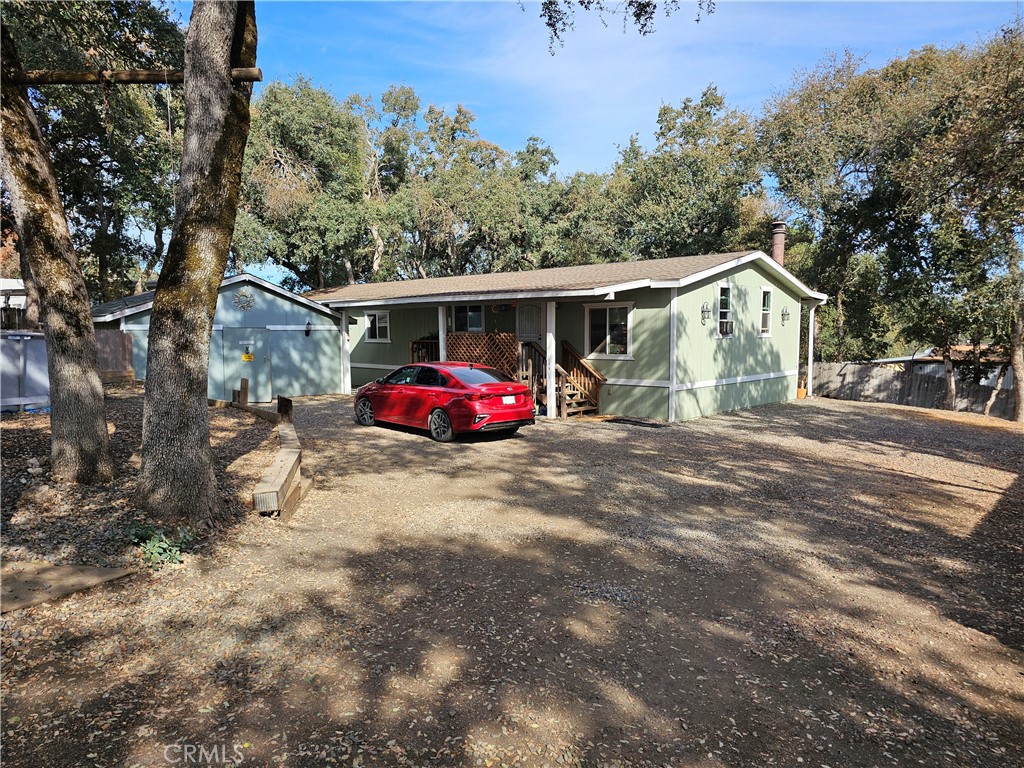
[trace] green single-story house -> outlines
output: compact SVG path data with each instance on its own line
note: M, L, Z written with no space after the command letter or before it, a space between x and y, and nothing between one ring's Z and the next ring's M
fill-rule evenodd
M292 396L339 393L343 382L341 317L328 308L250 274L241 274L224 279L220 285L211 338L208 386L208 398L230 400L232 389L238 389L242 378L249 379L249 399L253 402L270 402L276 395ZM149 321L155 292L151 291L94 306L91 313L96 329L116 328L132 335L132 360L136 379L145 380L148 348Z
M793 399L797 394L802 310L810 313L812 334L814 309L828 297L809 288L783 267L782 238L773 237L773 257L758 251L588 265L527 271L348 285L305 294L343 316L342 391L347 392L403 364L418 360L469 360L494 365L533 383L537 400L547 416L591 412L674 421ZM813 338L809 339L808 367L813 355Z

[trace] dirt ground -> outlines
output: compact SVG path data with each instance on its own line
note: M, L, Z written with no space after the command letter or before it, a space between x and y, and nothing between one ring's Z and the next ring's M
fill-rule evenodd
M626 420L545 422L509 438L479 437L444 446L411 429L355 427L349 398L296 399L296 425L304 446L303 470L317 481L290 524L249 516L178 566L3 616L3 758L5 766L324 765L723 766L1020 766L1024 751L1024 431L994 419L895 407L813 400L676 424ZM5 491L4 533L23 556L47 538L25 536L31 514L10 523L18 496ZM242 453L222 465L237 484L246 464ZM5 453L15 431L4 421Z

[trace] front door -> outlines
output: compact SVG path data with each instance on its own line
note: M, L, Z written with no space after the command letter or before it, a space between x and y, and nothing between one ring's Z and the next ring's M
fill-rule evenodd
M545 315L543 306L535 304L524 304L520 303L517 307L517 336L519 341L524 342L534 341L539 343L543 343L545 329L544 324Z

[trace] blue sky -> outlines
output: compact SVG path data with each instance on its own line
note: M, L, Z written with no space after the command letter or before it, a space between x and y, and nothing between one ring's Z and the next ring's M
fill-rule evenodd
M306 75L341 99L356 92L376 97L392 83L412 85L424 102L452 109L460 103L475 113L480 134L511 151L522 147L528 137L536 134L555 150L559 173L608 170L631 134L649 141L660 105L698 97L705 86L715 82L730 105L756 112L773 93L786 89L797 70L811 68L829 52L849 48L875 67L928 43L944 46L974 44L997 30L1022 9L1019 0L987 3L925 2L718 2L715 13L695 24L696 5L685 1L672 17L658 19L656 33L642 38L618 17L578 12L574 29L552 56L537 2L279 2L257 1L258 59L266 82ZM189 5L178 6L186 21Z

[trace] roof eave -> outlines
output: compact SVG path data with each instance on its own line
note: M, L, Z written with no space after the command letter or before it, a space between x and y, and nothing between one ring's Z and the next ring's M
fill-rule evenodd
M546 298L551 299L601 296L641 288L683 288L752 262L758 262L799 293L801 298L820 304L827 300L827 295L811 289L762 251L754 251L743 256L679 279L661 280L644 279L599 286L588 289L556 290L533 290L463 293L442 293L394 298L346 300L342 298L320 300L324 305L341 310L374 307L398 306L412 304L439 304L460 302L503 301Z
M327 305L310 300L286 290L257 276L245 273L222 279L218 292L222 289L241 282L251 282L288 300L295 301L316 312L338 320L338 315ZM93 316L93 323L110 322L151 310L154 302L151 300L133 307L129 307L101 316Z

